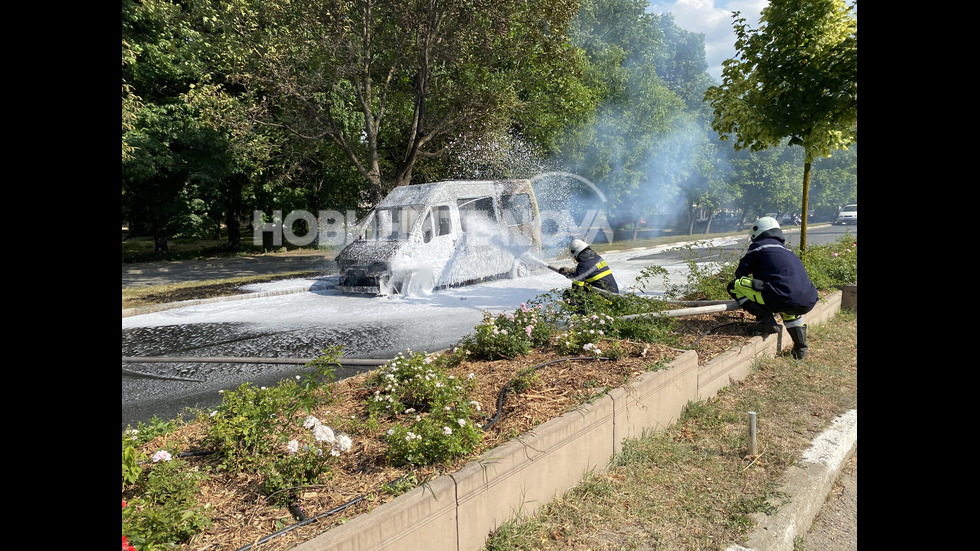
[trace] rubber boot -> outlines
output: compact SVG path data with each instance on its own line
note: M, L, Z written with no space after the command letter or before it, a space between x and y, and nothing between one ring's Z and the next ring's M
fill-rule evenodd
M808 349L806 341L806 334L807 326L804 324L796 327L786 328L794 344L792 351L792 357L795 359L802 359L807 355Z
M773 314L760 305L750 301L747 301L740 306L756 318L757 324L752 328L751 332L758 335L769 335L778 333L780 330L779 326Z

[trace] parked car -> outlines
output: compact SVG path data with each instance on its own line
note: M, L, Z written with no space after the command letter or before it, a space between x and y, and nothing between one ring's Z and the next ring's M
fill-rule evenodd
M739 218L735 213L728 211L722 211L714 214L711 219L711 230L714 232L729 231L735 229L739 222ZM707 217L702 217L694 220L694 225L695 229L704 229L710 219Z
M832 225L857 224L857 204L849 204L843 206L839 212Z

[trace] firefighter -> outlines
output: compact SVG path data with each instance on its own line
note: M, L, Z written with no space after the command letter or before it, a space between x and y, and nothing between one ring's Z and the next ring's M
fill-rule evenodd
M597 289L603 292L615 294L619 293L618 285L610 269L602 258L584 241L580 239L573 239L569 246L569 252L576 263L576 268L561 267L558 272L573 280L571 289L565 291L564 296L577 306L582 306L581 301L575 297L579 292L590 291Z
M785 238L777 221L771 217L761 217L753 224L750 234L751 242L745 254L740 260L735 272L735 279L728 284L728 293L744 310L755 316L758 323L755 331L763 335L779 333L780 329L774 316L778 313L793 342L792 357L802 359L807 355L806 325L802 316L814 308L819 297L799 257L785 245Z

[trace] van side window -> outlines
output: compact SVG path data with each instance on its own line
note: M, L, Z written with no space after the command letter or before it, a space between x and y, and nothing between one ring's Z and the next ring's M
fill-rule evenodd
M502 195L501 199L505 222L508 226L519 225L530 223L533 217L533 212L531 200L529 194L523 193L512 195Z
M438 235L447 235L452 233L451 214L450 206L440 206L437 208L438 228Z
M422 224L422 228L423 242L428 243L435 237L450 234L452 229L449 206L444 205L436 207L428 212ZM435 216L432 215L435 210Z
M464 232L468 231L468 225L482 220L496 223L498 219L492 197L481 197L479 198L467 198L458 200L458 206L462 228Z

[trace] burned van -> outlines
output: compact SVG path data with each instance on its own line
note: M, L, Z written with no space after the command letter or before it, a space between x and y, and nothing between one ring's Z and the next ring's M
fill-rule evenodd
M354 241L348 244L336 258L340 272L337 289L347 293L382 295L423 291L467 284L502 276L519 277L526 275L531 267L521 256L540 251L541 239L540 217L530 180L460 180L398 187L380 202L355 228Z

